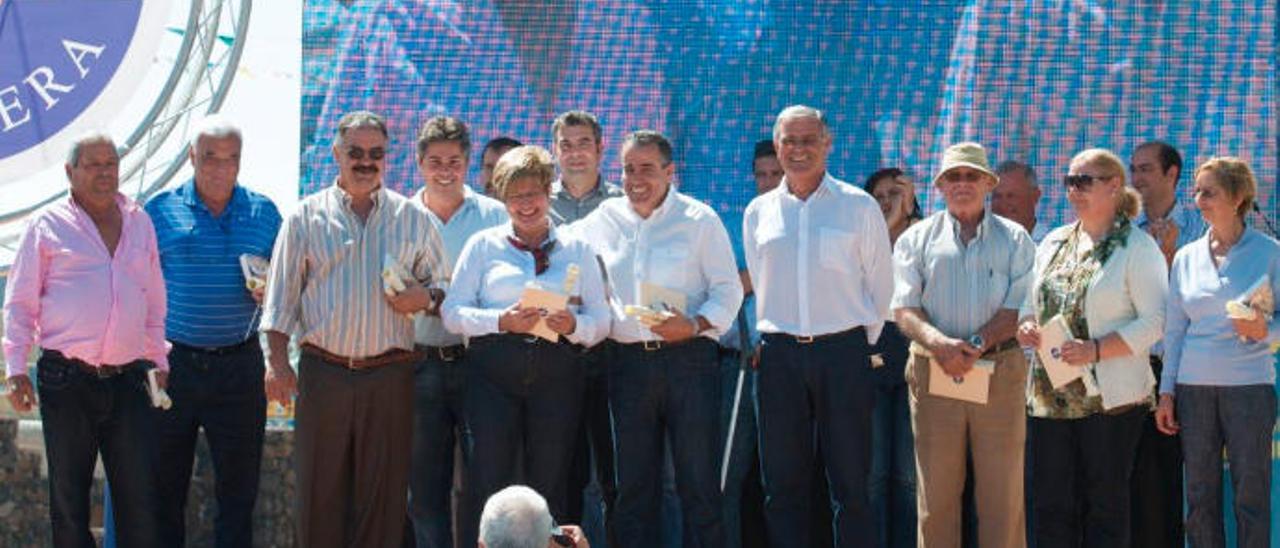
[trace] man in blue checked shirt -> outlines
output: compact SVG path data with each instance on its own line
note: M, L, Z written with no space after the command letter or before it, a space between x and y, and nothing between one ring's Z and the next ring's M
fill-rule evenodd
M263 290L249 291L241 266L241 254L269 258L282 220L277 208L267 197L236 184L243 142L240 130L226 119L212 117L205 119L190 142L189 156L194 172L193 179L156 195L145 207L155 226L169 306L166 322L166 337L172 344L168 390L174 404L170 410L157 413L157 470L162 545L183 546L186 502L198 429L204 429L214 463L218 512L215 524L216 546L252 546L252 513L258 490L265 421L264 360L256 330Z

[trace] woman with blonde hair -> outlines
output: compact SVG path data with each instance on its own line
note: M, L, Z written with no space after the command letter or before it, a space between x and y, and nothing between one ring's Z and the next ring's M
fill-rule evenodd
M1144 417L1153 403L1155 381L1147 360L1149 347L1161 338L1167 289L1167 268L1156 241L1131 223L1140 209L1137 193L1126 186L1124 164L1112 151L1091 148L1075 155L1064 181L1077 221L1053 230L1038 247L1034 275L1016 337L1023 346L1037 348L1028 381L1027 404L1031 442L1034 536L1037 547L1127 547L1130 542L1130 476ZM1054 348L1041 348L1042 332L1052 323L1067 326L1066 341ZM1054 387L1048 368L1054 366L1055 378L1079 377ZM1049 365L1039 357L1042 352L1052 355Z
M1195 171L1194 200L1209 228L1204 236L1178 250L1172 264L1166 323L1165 367L1161 377L1156 422L1161 432L1172 435L1180 432L1185 463L1187 508L1186 533L1191 547L1224 547L1222 500L1222 457L1226 448L1234 496L1233 504L1240 547L1269 546L1270 531L1271 440L1277 412L1272 344L1280 341L1280 330L1272 314L1274 294L1280 291L1280 242L1244 225L1244 217L1252 208L1257 185L1249 165L1237 157L1210 158ZM1272 303L1263 303L1264 298L1239 300L1242 295L1258 293L1269 288Z

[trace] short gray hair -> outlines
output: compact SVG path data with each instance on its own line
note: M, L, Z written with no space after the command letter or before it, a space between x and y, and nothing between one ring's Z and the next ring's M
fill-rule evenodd
M520 485L512 485L490 496L484 507L480 522L479 540L483 542L487 548L545 548L550 538L551 530L554 524L546 500L533 489Z
M200 138L205 137L216 139L221 139L233 137L243 145L242 133L238 125L228 118L219 114L212 114L201 120L196 127L196 131L190 136L189 147L195 149Z
M997 164L994 171L998 175L1002 175L1013 172L1021 172L1033 188L1039 189L1038 179L1038 175L1035 169L1028 164L1014 160L1006 160Z
M347 132L354 129L374 129L379 131L385 139L389 139L389 135L384 118L370 111L356 111L345 114L339 121L334 139L334 143L340 143Z
M811 118L817 120L821 124L824 135L830 135L825 116L822 111L816 108L805 105L792 105L785 108L778 114L773 127L773 138L777 140L780 130L781 124L786 120L796 118Z
M115 144L113 139L107 132L100 130L94 130L85 133L76 138L67 154L66 161L66 165L72 167L76 167L84 149L86 146L100 144L109 144L116 152L118 158L120 155L120 150Z

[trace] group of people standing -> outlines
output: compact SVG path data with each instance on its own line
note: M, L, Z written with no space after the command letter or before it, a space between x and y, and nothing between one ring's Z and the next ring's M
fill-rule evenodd
M21 412L40 404L48 457L54 544L90 546L88 500L94 459L102 453L125 546L181 546L195 437L204 428L215 464L218 546L249 546L267 400L296 403L297 542L303 546L401 546L408 528L416 546L503 545L505 531L480 523L487 498L520 482L540 493L556 522L580 522L587 506L604 506L603 542L616 546L659 546L664 473L672 472L687 542L706 548L747 544L738 515L752 462L758 462L767 537L771 546L960 546L968 529L981 547L1128 546L1156 527L1182 531L1178 452L1185 456L1188 537L1195 546L1222 546L1222 448L1228 449L1241 546L1267 546L1270 533L1270 442L1276 409L1271 345L1280 341L1280 327L1260 298L1229 317L1228 306L1259 285L1280 290L1280 243L1244 224L1258 189L1247 163L1215 157L1194 170L1196 213L1175 203L1182 159L1163 142L1140 145L1132 160L1133 189L1116 154L1097 148L1077 153L1062 181L1077 220L1049 231L1034 222L1039 187L1032 169L1009 161L992 169L981 145L961 142L946 149L933 181L946 208L923 217L912 180L898 168L878 171L859 189L827 172L833 139L821 110L794 105L781 111L753 163L758 193L744 211L741 262L715 209L678 190L671 142L659 132L635 130L620 144L621 186L601 176L601 125L589 112L565 112L552 125L552 150L505 141L482 151L486 196L467 188L471 135L462 120L440 115L424 122L415 144L422 189L409 198L384 188L388 125L376 114L355 111L340 119L332 147L338 178L283 218L268 199L237 184L242 135L224 119L207 119L189 143L194 179L158 194L143 208L118 193L118 153L109 137L95 133L77 141L66 161L71 196L35 215L23 237L6 287L4 348L11 403ZM242 255L271 258L263 288L245 286ZM152 411L145 386L149 368L173 398L173 409ZM1170 510L1144 524L1130 510L1141 497L1159 498ZM981 399L959 399L938 387L980 384ZM384 285L389 263L406 274L398 291ZM1047 348L1054 325L1066 325L1065 342ZM453 510L454 469L461 464L462 491ZM40 348L34 388L25 363ZM291 340L301 349L296 368L288 356ZM1136 478L1163 469L1145 488ZM538 531L541 546L561 539Z

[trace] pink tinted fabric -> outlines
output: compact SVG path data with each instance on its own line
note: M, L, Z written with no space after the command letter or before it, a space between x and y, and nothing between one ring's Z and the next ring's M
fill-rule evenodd
M69 197L36 214L21 238L5 291L3 349L8 376L27 374L26 360L33 346L40 346L95 365L119 365L146 358L166 371L168 344L164 338L166 299L153 225L145 212L135 203L120 195L116 200L123 214L122 234L114 256L110 255L97 229L87 213Z

